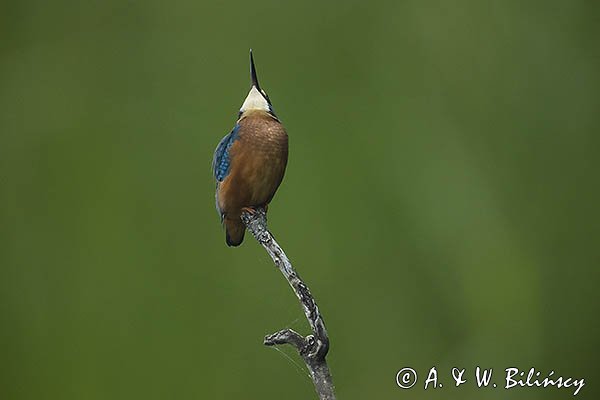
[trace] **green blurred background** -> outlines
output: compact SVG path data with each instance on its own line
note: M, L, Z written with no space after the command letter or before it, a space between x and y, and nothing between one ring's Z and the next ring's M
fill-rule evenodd
M5 1L0 7L0 399L314 399L312 385L293 350L263 348L262 336L284 327L308 331L296 299L263 250L249 236L241 248L227 248L214 206L214 183L210 167L214 146L231 128L249 88L248 48L254 48L259 76L290 134L290 158L286 177L270 209L270 226L311 288L325 316L332 343L329 360L340 399L492 399L571 398L573 389L476 389L471 377L475 366L493 368L501 386L504 367L519 367L587 379L578 398L598 398L600 219L599 161L600 83L599 13L592 1L429 2L413 1L278 2L104 1L81 2ZM419 386L404 392L395 385L395 373L407 365L420 372ZM444 389L423 391L424 372L437 365ZM450 367L466 368L470 382L458 388L451 387Z

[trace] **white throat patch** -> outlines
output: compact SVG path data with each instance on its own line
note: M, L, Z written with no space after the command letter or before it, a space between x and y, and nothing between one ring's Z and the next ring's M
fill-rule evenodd
M257 110L267 111L271 110L267 101L264 97L257 89L254 85L250 91L248 95L244 101L239 111L243 113L243 112L251 110Z

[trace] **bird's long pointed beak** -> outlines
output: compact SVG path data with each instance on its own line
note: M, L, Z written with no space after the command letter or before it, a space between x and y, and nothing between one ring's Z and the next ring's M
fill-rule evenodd
M252 49L250 49L250 59L251 75L252 85L256 87L256 89L260 91L261 90L259 84L256 72L256 70L253 57Z

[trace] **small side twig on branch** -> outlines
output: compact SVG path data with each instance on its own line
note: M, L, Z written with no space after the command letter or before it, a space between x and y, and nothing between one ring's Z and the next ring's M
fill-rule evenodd
M334 387L326 358L329 348L329 338L323 320L316 303L309 289L296 272L282 249L267 229L266 211L260 207L253 213L244 212L241 217L248 230L265 249L284 276L298 298L313 333L305 337L291 329L283 329L264 338L264 344L268 346L287 344L294 346L307 365L320 400L335 400Z

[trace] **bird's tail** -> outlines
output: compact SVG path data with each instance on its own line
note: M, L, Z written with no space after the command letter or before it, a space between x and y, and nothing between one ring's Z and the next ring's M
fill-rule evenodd
M226 234L226 242L228 246L239 246L243 242L245 231L245 226L239 217L237 218L228 218L226 217L224 221L225 228Z

